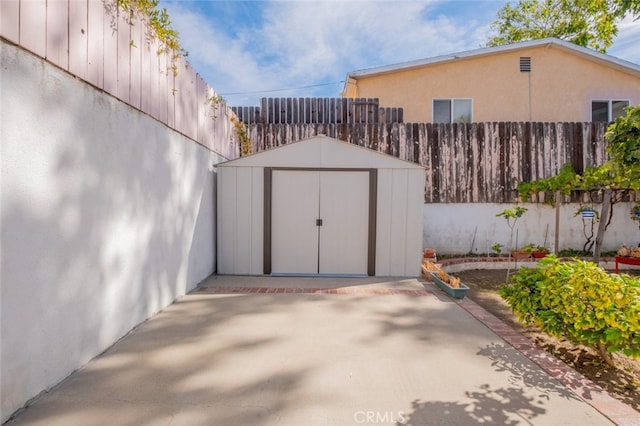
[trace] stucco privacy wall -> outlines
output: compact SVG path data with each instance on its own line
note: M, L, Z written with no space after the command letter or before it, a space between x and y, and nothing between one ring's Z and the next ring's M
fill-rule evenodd
M138 324L192 288L215 270L214 185L213 165L224 159L201 145L16 46L0 41L1 145L1 305L1 418L2 422L29 399L53 385L100 353Z
M505 209L515 208L513 204L468 203L443 204L424 204L424 219L423 242L424 247L432 247L441 253L465 254L470 252L477 253L490 253L492 243L497 242L503 245L506 252L509 242L510 230L505 219L495 215ZM547 248L554 249L556 214L555 208L547 205L530 203L520 204L529 210L518 221L514 230L513 245L515 246L517 233L519 246L530 243L542 245L546 242ZM632 203L615 203L613 220L606 232L603 244L603 251L615 250L622 244L637 246L640 242L640 230L637 222L630 219L630 211ZM573 203L561 205L560 209L559 242L559 250L572 248L581 250L586 241L581 217L575 215L581 205ZM601 208L601 204L593 204L594 209L599 212ZM597 223L593 232L597 232Z

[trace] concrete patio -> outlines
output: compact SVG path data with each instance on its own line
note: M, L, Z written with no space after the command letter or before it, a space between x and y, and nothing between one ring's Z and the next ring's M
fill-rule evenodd
M613 423L571 390L472 316L473 302L458 303L430 284L416 279L387 280L378 278L355 279L246 277L215 276L142 325L10 420L10 425L308 425L391 424L410 425L526 424L541 425L604 425ZM616 419L617 424L633 424L633 413L623 412Z

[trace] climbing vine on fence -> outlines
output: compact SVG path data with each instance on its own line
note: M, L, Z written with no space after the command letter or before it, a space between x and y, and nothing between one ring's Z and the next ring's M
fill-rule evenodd
M189 55L186 51L182 49L179 43L179 33L173 28L166 8L158 9L159 0L117 0L117 4L118 8L128 13L131 21L135 18L136 11L147 19L149 26L153 33L152 35L158 39L166 48L185 56Z

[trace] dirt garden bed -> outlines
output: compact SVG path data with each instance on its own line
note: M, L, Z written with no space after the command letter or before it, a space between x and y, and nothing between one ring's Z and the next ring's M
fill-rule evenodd
M512 312L506 302L496 292L506 282L506 270L469 270L452 274L458 277L470 288L466 296L502 320L527 336L538 346L562 361L592 381L608 391L612 396L629 405L640 412L640 359L633 359L618 353L614 354L616 368L611 368L602 361L593 349L550 336L535 327L523 327ZM636 275L640 275L640 271L632 271Z

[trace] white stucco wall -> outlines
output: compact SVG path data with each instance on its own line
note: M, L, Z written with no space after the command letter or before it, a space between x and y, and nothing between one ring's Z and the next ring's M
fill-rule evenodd
M1 147L1 248L0 283L1 351L0 366L1 422L42 391L52 386L104 350L136 326L215 271L214 182L213 166L222 158L157 121L14 46L0 41Z
M437 253L458 254L491 252L491 245L495 242L502 243L506 252L509 242L510 230L505 219L495 215L505 209L514 209L514 204L424 204L424 215L423 246L437 249ZM546 237L546 244L550 249L554 249L555 229L555 207L531 203L521 204L529 210L518 221L514 229L513 243L515 247L517 230L518 247L529 243L543 245ZM637 222L630 219L630 210L633 203L619 203L614 206L614 214L612 222L606 232L603 247L603 251L616 250L622 243L637 246L640 241L640 232ZM582 250L586 240L583 231L583 220L575 216L580 204L565 204L560 207L559 250L572 248ZM594 207L599 213L601 206L595 203ZM594 231L594 240L597 229L597 222Z

